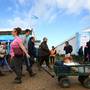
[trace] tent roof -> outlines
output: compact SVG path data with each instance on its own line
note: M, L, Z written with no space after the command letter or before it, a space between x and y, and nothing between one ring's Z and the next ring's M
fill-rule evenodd
M0 31L0 35L11 35L11 32L13 31ZM23 34L25 33L25 30L24 30L20 33Z

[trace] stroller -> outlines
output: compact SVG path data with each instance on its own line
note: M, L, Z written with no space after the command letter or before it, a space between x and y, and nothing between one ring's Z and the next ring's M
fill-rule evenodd
M5 64L10 72L11 70L11 69L6 58L7 55L6 44L5 42L1 42L0 47L0 66L3 67L4 67Z

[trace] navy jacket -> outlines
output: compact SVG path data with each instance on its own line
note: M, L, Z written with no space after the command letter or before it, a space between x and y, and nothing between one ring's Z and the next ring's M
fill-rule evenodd
M36 57L36 50L35 45L29 38L28 47L28 52L30 56L32 56Z

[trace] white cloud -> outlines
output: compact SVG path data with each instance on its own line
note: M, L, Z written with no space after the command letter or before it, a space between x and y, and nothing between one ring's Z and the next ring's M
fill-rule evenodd
M27 17L23 18L19 17L16 17L10 20L8 20L8 23L10 23L10 28L19 27L24 28L22 29L31 28L36 28L37 27L37 23L36 20L32 20L32 19Z
M51 17L51 16L55 15L54 10L55 12L55 7L56 3L55 0L37 0L37 3L36 1L33 7L32 7L28 13L28 14L31 18L31 15L35 15L36 16L40 18L38 19L49 21L49 20Z
M90 11L90 0L37 0L37 1L33 7L32 8L30 14L32 14L32 13L41 18L47 18L45 19L49 18L54 14L59 12L60 11L65 11L63 13L67 14L65 13L72 14L77 14L75 15L79 14L85 9L89 11ZM56 12L54 12L56 8L57 9L59 10Z
M24 27L22 28L28 27L29 23L29 19L28 21L24 19L21 19L20 17L16 17L13 19L8 21L11 25L11 27L19 27L17 26L22 27Z
M69 13L73 13L76 14L81 12L83 8L82 9L83 5L83 2L84 4L83 0L69 0L69 3L67 5L67 10Z
M81 11L85 9L89 11L90 11L90 0L56 0L57 4L57 7L61 9L65 9L66 13L71 14L78 14L79 12L79 15Z
M90 11L90 0L87 0L86 5L85 3L85 8Z
M20 3L19 4L23 5L27 3L27 2L31 0L16 0Z
M26 12L24 9L24 13L23 11L22 14L21 13L21 12L18 12L18 8L15 12L16 12L20 13L20 14L15 13L17 14L14 15L16 16L13 20L9 20L10 24L14 26L19 26L17 25L24 27L28 27L31 23L31 26L34 26L39 23L40 19L42 22L42 20L45 20L50 23L53 21L54 21L54 19L58 18L59 15L60 16L62 14L71 14L76 15L80 14L83 10L88 10L86 11L90 12L90 0L32 0L33 4L32 7L28 8L28 9ZM27 2L29 3L32 1L30 0L16 0L22 5L26 5L27 7ZM33 15L38 17L39 19L35 20L36 19L32 19L32 17ZM21 17L20 15L21 15L23 14L24 18ZM61 12L60 15L59 14L59 12Z

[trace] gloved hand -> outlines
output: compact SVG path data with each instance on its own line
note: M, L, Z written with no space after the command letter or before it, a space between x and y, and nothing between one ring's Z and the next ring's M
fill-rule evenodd
M30 58L30 55L28 54L25 55L27 56L25 57Z

